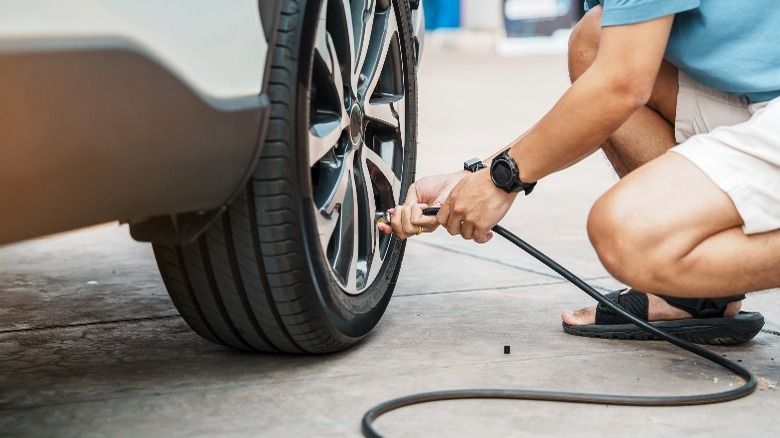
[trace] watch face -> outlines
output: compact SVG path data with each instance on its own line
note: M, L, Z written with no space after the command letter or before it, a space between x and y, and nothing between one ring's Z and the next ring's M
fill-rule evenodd
M500 161L494 163L492 171L492 175L494 182L498 185L502 187L507 187L511 182L513 175L511 169L507 163Z

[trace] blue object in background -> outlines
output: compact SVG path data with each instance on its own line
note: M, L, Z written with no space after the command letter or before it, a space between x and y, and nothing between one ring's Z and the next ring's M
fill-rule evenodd
M432 30L442 28L456 28L460 27L460 0L423 0L423 4L425 13L425 22L426 30Z

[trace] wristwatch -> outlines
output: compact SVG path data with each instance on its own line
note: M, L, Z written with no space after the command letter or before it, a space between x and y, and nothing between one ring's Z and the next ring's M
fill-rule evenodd
M478 171L487 167L480 159L475 157L467 160L464 163L464 170L467 170L473 173Z
M526 195L530 194L537 182L528 183L524 182L520 179L518 165L509 154L507 149L493 159L490 168L491 179L496 186L508 193L514 193L524 191Z

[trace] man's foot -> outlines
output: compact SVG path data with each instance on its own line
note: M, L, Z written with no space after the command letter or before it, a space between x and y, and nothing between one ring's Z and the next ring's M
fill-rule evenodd
M691 314L683 310L669 304L663 299L655 295L648 293L648 321L674 320L679 319L692 318ZM572 311L570 310L564 310L561 315L563 322L572 326L590 325L596 323L596 306L592 306ZM723 316L729 318L736 316L739 312L742 306L742 301L735 301L728 304ZM621 295L627 293L629 288L621 292Z
M649 294L631 289L606 293L605 298L641 320L646 321L662 331L692 342L707 344L734 344L746 342L754 337L763 328L764 320L760 313L740 311L744 295L710 299L686 299L667 296ZM586 308L575 311L564 311L562 315L564 332L579 336L614 339L650 340L659 338L645 331L605 305L599 304L598 306Z

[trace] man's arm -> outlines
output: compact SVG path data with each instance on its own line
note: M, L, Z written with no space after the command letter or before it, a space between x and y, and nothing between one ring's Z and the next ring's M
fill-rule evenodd
M593 64L570 88L547 114L525 135L511 144L510 154L518 164L522 180L534 181L582 159L594 151L638 109L646 103L650 96L666 47L673 19L671 15L641 23L603 28L597 56Z
M595 62L569 89L549 112L531 129L511 144L509 152L518 165L520 178L525 182L532 182L584 158L595 150L640 107L649 99L667 44L674 16L670 15L636 24L607 27L602 30L599 48ZM460 234L465 238L483 243L491 238L490 230L506 213L518 194L505 192L494 185L487 170L462 177L450 193L437 216L437 221L445 226L451 235Z
M526 182L534 181L576 162L590 154L649 98L664 54L674 16L670 15L642 23L602 28L598 54L593 64L570 88L544 117L528 131L510 144L510 154L518 164L520 176ZM506 213L517 195L506 193L493 185L487 169L473 174L462 172L425 178L412 186L405 205L394 209L392 226L380 225L380 230L386 233L394 232L401 238L413 236L420 226L426 231L432 231L438 223L444 224L451 234L461 234L464 238L483 243L491 238L490 230ZM436 219L422 216L420 204L433 205L442 203L442 207Z

